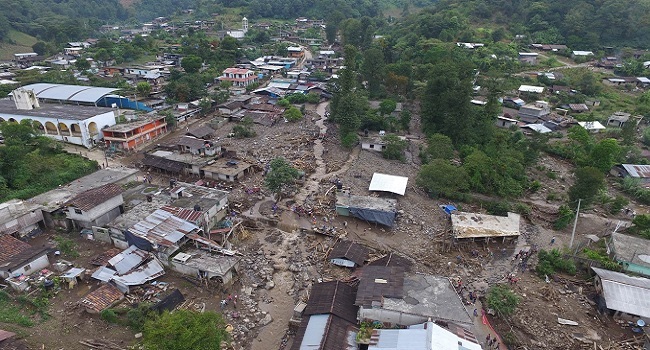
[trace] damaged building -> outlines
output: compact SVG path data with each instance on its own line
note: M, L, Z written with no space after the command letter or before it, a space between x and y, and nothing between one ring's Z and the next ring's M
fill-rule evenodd
M336 199L336 211L338 215L353 217L372 223L377 223L385 226L392 227L395 221L397 213L397 199L372 197L368 196L354 196L342 193L338 193Z
M479 238L483 239L500 238L504 240L507 238L517 238L520 234L520 215L518 214L509 212L507 216L499 216L455 211L451 213L451 217L452 231L455 239L474 239Z

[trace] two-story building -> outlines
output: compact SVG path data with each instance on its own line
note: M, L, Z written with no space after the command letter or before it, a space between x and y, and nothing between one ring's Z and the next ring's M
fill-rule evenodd
M258 76L252 70L239 68L234 68L230 67L223 71L223 75L217 79L223 81L227 81L232 82L234 87L246 87L258 81Z
M113 147L117 149L128 150L135 150L148 143L153 139L167 132L167 124L164 116L156 116L155 118L123 124L117 124L102 130L107 146Z

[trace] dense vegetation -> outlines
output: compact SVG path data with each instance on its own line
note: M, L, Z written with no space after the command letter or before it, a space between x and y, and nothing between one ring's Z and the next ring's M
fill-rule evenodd
M0 41L5 39L10 29L21 31L47 41L62 42L86 37L102 24L107 21L122 21L128 19L128 12L120 5L118 0L65 0L59 1L37 0L3 0L1 4L0 19Z
M5 139L5 146L0 148L0 190L0 202L15 198L27 199L56 187L70 182L82 176L97 170L98 166L97 162L88 160L80 156L63 151L57 143L51 139L44 136L39 136L29 120L24 120L19 123L0 123L0 129Z

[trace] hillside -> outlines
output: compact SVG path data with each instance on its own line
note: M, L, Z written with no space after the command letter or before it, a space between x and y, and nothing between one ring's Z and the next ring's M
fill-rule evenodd
M14 53L32 52L32 45L38 42L36 38L27 34L19 32L15 30L11 30L8 34L5 42L0 42L0 60L12 60Z

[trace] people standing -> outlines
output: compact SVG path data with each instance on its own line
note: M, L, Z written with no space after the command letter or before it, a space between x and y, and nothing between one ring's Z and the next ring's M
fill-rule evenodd
M550 245L553 245L555 242L556 238L554 235L551 240Z

